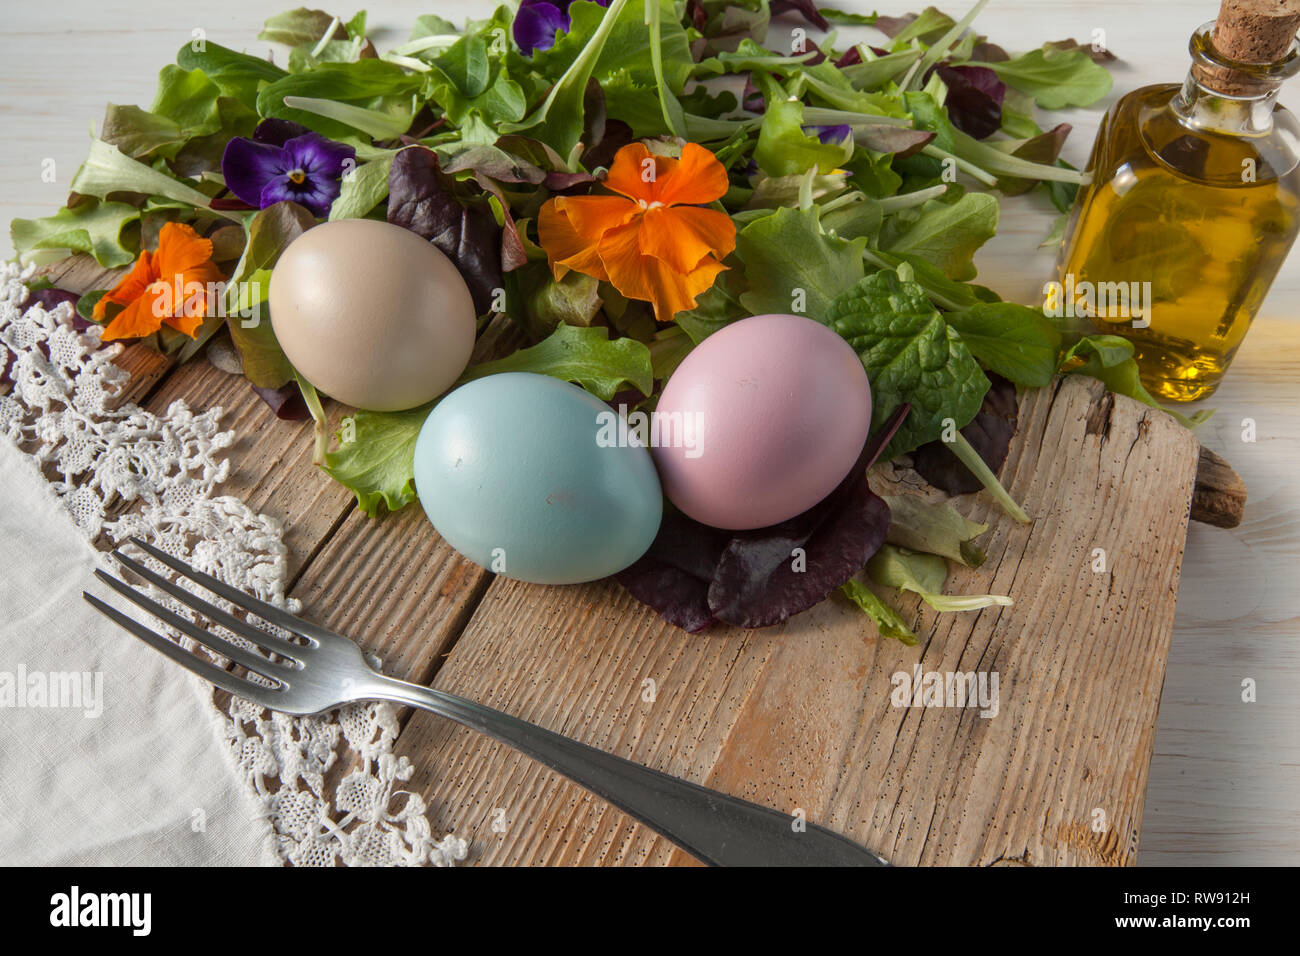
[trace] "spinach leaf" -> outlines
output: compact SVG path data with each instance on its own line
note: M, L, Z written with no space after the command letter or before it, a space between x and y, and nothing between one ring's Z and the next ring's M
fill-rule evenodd
M857 282L830 305L822 321L845 338L858 353L871 381L873 400L873 428L883 423L905 402L913 408L884 453L886 458L906 453L941 436L949 419L959 428L972 421L990 384L958 333L949 327L918 284L900 277L898 272L882 270Z
M981 364L1018 385L1026 387L1042 387L1050 384L1058 369L1063 335L1041 310L1006 302L992 303L979 303L946 315L947 322L960 333L963 342Z

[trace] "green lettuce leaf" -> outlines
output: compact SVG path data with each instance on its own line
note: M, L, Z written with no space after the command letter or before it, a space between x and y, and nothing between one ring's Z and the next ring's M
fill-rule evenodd
M90 253L103 268L116 268L133 262L137 255L123 244L121 234L124 228L138 221L141 214L139 209L124 203L106 202L91 198L82 201L72 208L62 208L53 215L39 219L14 219L10 226L11 242L24 263L32 260L34 251L69 249L73 253Z
M977 274L972 255L996 233L999 214L998 200L990 194L967 192L955 202L935 199L891 217L881 235L880 248L887 253L920 257L936 266L948 277L955 280L969 280Z
M74 192L103 199L111 193L131 192L167 198L205 210L209 209L209 197L195 188L128 157L116 147L101 140L94 140L86 159L73 178L70 189ZM234 220L240 219L235 213L212 211Z
M504 358L471 366L461 378L460 383L503 372L529 372L548 375L575 383L607 402L628 385L649 396L653 389L653 372L649 349L645 344L630 338L608 340L608 330L602 327L583 328L562 323L543 341L532 347L520 350Z
M975 539L988 531L988 525L972 521L963 516L948 502L931 503L916 495L884 496L891 513L891 524L887 542L915 551L939 555L973 568L982 565L986 558L984 550L975 544Z
M250 110L256 111L259 89L289 74L265 59L235 51L212 42L195 40L181 48L175 61L184 70L201 70L220 90L223 95L233 97Z
M1141 383L1139 367L1134 357L1133 342L1115 335L1097 334L1082 337L1068 349L1062 359L1062 371L1066 373L1088 375L1099 379L1111 391L1134 399L1169 414L1186 427L1192 428L1201 424L1214 414L1213 410L1200 410L1189 417L1160 404Z
M867 243L865 238L850 240L828 235L821 227L816 206L807 209L781 208L748 224L737 235L737 254L742 262L748 290L740 295L740 302L754 314L799 312L822 322L834 299L860 279L865 271L862 256Z
M1010 606L1014 603L1009 597L989 594L975 595L946 595L942 593L948 573L946 560L938 555L913 552L887 543L868 561L867 572L871 580L879 584L913 592L937 611L944 612L976 610L991 606Z
M358 410L352 417L350 427L341 428L337 436L341 443L336 451L325 453L323 471L355 493L358 507L369 516L377 518L381 501L392 512L398 511L415 500L413 461L414 449L419 433L433 406L428 405L406 411L381 413Z
M1038 106L1053 110L1071 106L1090 106L1109 93L1113 81L1110 73L1081 49L1061 49L1050 45L1005 61L997 62L983 62L978 65L994 70L1005 84L1033 96Z
M354 492L359 508L374 517L381 501L391 511L398 511L415 499L413 480L413 456L417 437L435 402L409 411L381 413L360 410L353 416L351 428L339 430L339 438L349 438L324 456L323 470ZM629 339L608 340L608 330L561 325L543 342L496 361L471 366L457 384L504 372L532 372L575 382L606 401L629 384L648 396L654 382L649 348L642 343Z
M872 619L882 637L898 640L908 646L915 646L920 642L898 612L883 602L867 585L854 578L842 585L840 591Z

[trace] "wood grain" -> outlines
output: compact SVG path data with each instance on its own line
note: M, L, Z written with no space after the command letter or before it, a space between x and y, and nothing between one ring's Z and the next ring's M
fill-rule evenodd
M765 632L724 629L692 636L668 626L609 583L550 589L497 578L434 683L623 756L830 825L904 864L1123 864L1134 859L1197 457L1196 440L1166 416L1103 391L1099 383L1072 378L1028 396L1003 479L1036 518L1027 528L991 512L981 495L961 502L973 518L993 523L987 567L952 575L952 591L1010 593L1014 608L938 616L912 602L904 607L924 645L915 649L880 639L862 614L834 600ZM619 812L526 758L427 715L417 714L399 739L444 826L474 837L480 862L496 864L680 863L684 856ZM972 710L891 706L891 677L918 664L926 671L995 671L1000 680L1000 711L986 720ZM1094 547L1106 550L1106 571L1093 571Z

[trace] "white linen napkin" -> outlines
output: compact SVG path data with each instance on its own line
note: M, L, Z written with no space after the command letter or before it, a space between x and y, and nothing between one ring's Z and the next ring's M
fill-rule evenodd
M81 597L87 589L122 607L124 603L92 578L93 568L107 564L84 539L39 472L34 461L0 437L0 865L243 865L276 863L272 829L264 811L237 774L205 685L95 612Z

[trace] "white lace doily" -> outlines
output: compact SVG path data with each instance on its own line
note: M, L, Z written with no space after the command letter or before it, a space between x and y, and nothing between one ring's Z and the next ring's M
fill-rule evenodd
M178 400L160 417L131 403L117 405L129 374L112 363L123 346L100 344L98 327L78 333L68 304L49 311L38 305L25 308L32 269L0 264L0 369L8 360L11 384L0 398L0 431L38 461L59 498L89 539L103 534L116 543L135 535L244 591L296 613L300 604L285 597L286 553L279 522L253 511L240 499L215 493L231 467L221 453L232 444L233 433L219 430L220 407L196 414ZM273 713L235 697L223 708L215 691L212 700L232 765L260 801L275 832L279 859L292 865L450 865L467 857L467 842L452 835L435 839L421 795L401 789L414 772L410 761L391 752L399 729L393 705L378 703L348 706L325 717L297 718ZM331 788L326 775L340 761L356 767Z

